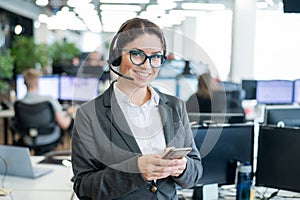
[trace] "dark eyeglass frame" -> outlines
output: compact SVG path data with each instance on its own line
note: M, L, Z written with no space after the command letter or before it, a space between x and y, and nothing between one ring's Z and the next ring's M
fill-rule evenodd
M134 49L131 50L127 49L122 49L125 51L129 52L130 56L130 60L134 65L139 66L143 65L146 61L148 59L149 59L149 63L152 68L158 68L162 67L164 63L165 63L167 58L166 57L165 55L161 54L154 54L149 56L144 52L140 50ZM144 59L141 63L135 63L132 58L132 55L135 53L143 54L145 58ZM161 62L159 66L153 66L151 60L152 58L157 57L158 56L161 58Z

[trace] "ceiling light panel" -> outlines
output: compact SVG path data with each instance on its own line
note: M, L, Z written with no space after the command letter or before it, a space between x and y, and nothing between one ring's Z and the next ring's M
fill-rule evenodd
M36 0L36 5L44 7L42 6L44 6L48 5L49 1L47 0Z
M115 5L107 4L103 4L101 5L100 6L100 10L105 11L132 11L136 12L141 11L142 7L138 5Z
M181 5L182 9L199 10L225 10L225 6L224 4L216 3L182 3Z
M126 0L126 2L124 3L129 4L147 4L151 1L149 0ZM124 0L100 0L101 3L110 3L123 4L124 2Z
M170 10L177 7L177 3L176 3L172 0L157 0L158 5L165 9L166 10Z
M103 18L107 17L110 18L110 22L113 17L114 19L115 20L119 20L117 19L123 20L123 16L125 18L132 18L137 16L136 12L124 11L102 11L101 13L101 17Z

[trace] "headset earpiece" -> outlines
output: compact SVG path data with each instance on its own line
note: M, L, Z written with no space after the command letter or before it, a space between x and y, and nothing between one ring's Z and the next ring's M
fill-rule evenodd
M118 33L117 33L112 40L109 51L109 55L108 62L109 65L118 66L121 64L121 51L115 47L115 44L118 37Z
M121 55L121 51L118 49L113 49L110 56L111 65L115 66L119 66L121 63L121 58L122 60Z

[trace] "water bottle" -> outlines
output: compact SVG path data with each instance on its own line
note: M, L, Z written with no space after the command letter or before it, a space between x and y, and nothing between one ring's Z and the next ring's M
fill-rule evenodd
M237 187L236 200L250 200L250 196L252 181L251 175L252 167L250 163L251 162L246 162L239 165L238 168Z

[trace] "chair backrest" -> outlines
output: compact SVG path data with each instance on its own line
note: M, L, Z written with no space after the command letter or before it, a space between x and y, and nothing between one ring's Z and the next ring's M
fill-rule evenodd
M14 105L15 113L15 127L19 133L20 134L28 134L29 129L35 129L37 130L37 134L41 135L50 134L53 132L56 126L55 115L53 108L50 102L47 101L39 103L31 104L27 104L20 101L16 101Z

